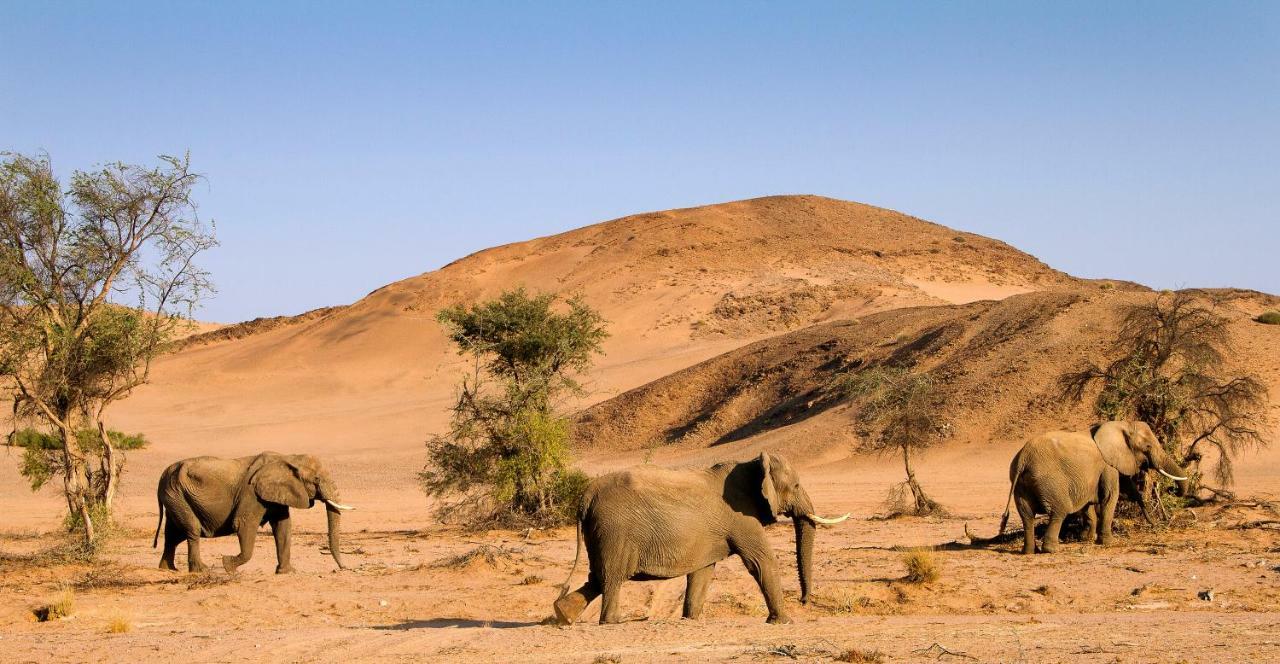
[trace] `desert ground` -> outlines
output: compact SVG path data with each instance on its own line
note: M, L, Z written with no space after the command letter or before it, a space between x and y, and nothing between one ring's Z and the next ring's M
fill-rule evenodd
M1102 355L1120 307L1153 295L1136 283L1072 278L1002 243L871 206L800 195L636 215L554 236L491 249L373 292L359 302L298 316L207 328L157 365L153 381L110 412L111 428L144 432L153 444L130 455L118 507L122 532L93 564L59 559L61 503L54 487L29 492L12 447L0 454L0 654L3 661L713 661L1254 662L1280 659L1280 431L1265 432L1273 447L1241 457L1234 488L1239 500L1195 507L1161 532L1122 522L1113 547L1069 541L1057 555L1021 556L1016 542L971 547L963 531L994 534L1006 503L1009 459L1028 435L1050 428L1084 428L1093 418L1086 404L1063 403L1050 389L1056 373ZM785 522L769 528L795 624L767 625L760 592L736 558L719 564L702 621L679 619L684 580L628 583L624 599L628 623L598 626L598 602L571 628L545 624L575 555L574 529L480 532L441 523L416 482L428 435L443 430L458 377L466 368L431 318L442 305L489 296L516 285L581 295L606 316L612 336L587 379L575 440L577 461L590 475L644 463L693 468L774 451L793 459L820 512L854 517L817 533L815 600L800 606L791 529ZM196 575L161 571L151 537L156 525L155 481L169 462L195 455L241 456L264 450L318 454L355 510L344 517L342 548L351 569L339 572L327 554L323 510L294 511L294 575L274 575L274 548L264 528L253 560L232 577L211 563L238 549L234 538L206 540L203 556L215 571ZM954 435L918 461L921 481L950 517L882 519L886 489L902 477L898 460L860 454L849 408L811 398L836 367L888 354L910 356L941 378ZM1251 317L1280 305L1272 294L1217 290L1233 323L1233 367L1248 367L1280 398L1280 327L1254 324ZM911 548L929 548L940 576L924 584L906 583L903 556ZM74 600L72 616L40 623L32 611L67 596Z

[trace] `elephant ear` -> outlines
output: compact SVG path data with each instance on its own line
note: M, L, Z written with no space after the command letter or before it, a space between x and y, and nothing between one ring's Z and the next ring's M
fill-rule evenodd
M762 452L758 460L762 469L762 494L769 507L770 515L776 515L782 512L782 506L774 485L771 468L771 456L766 452Z
M263 459L259 467L250 480L255 493L259 499L265 502L280 504L300 509L310 508L312 502L299 474L299 469L282 457L271 457Z
M1140 468L1139 462L1129 444L1129 430L1126 422L1113 421L1101 424L1093 429L1093 438L1105 462L1116 469L1121 475L1130 476L1137 474Z

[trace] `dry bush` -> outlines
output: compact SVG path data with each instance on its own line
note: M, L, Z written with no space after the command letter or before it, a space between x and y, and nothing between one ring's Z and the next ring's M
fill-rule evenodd
M738 615L757 617L766 615L767 611L761 602L754 599L735 594L726 593L722 595L720 602L728 607L731 613Z
M128 617L122 614L115 614L109 620L106 628L108 633L117 634L126 633L132 630L132 622Z
M523 549L513 548L508 548L502 545L495 545L483 544L471 550L460 554L440 559L431 565L437 568L462 569L478 564L496 569L517 563L522 558Z
M835 615L855 614L869 607L872 602L870 598L859 594L847 587L837 587L833 589L820 589L814 593L811 599L811 605Z
M75 613L75 600L73 592L70 588L64 587L57 598L48 604L34 609L32 613L39 622L43 622L63 619L69 617Z
M881 651L874 649L851 648L841 653L835 657L835 661L857 664L881 664L887 661L885 656Z
M931 549L920 548L905 552L902 559L907 571L906 576L902 579L908 583L917 584L932 583L940 578L940 569Z
M1268 311L1258 316L1255 320L1260 323L1271 325L1280 325L1280 311Z
M535 574L531 574L524 577L521 581L521 585L535 585L540 584L545 580L540 576Z

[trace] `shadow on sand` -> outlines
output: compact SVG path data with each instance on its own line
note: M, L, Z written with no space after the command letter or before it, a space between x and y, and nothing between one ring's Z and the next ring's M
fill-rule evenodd
M541 622L519 622L495 620L481 620L458 618L436 618L434 619L407 621L391 625L375 626L374 630L403 631L418 629L472 628L482 628L505 629L539 626Z

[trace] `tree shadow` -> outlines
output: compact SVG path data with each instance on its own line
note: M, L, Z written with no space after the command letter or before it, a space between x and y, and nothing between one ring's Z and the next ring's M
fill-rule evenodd
M493 620L482 620L459 618L436 618L424 620L412 620L390 625L375 626L373 629L388 631L403 631L419 629L441 629L452 628L471 629L480 628L507 629L537 626L543 624L542 622L524 622Z

